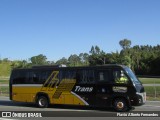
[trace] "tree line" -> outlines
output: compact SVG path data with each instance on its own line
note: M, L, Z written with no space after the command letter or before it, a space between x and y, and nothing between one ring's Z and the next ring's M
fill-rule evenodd
M46 56L42 54L36 55L38 56L33 56L27 60L16 60L12 61L7 58L0 60L0 64L8 63L11 67L12 69L15 68L29 68L36 65L55 65L64 64L68 66L82 66L95 65L114 64L121 64L125 65L129 67L138 75L156 75L160 76L160 45L155 46L145 45L136 45L132 47L131 46L131 40L125 39L119 41L119 45L120 45L122 49L119 51L108 53L100 49L100 47L96 45L97 46L92 46L90 51L85 53L80 53L79 55L75 54L70 55L68 58L63 57L55 62L56 61L48 61Z

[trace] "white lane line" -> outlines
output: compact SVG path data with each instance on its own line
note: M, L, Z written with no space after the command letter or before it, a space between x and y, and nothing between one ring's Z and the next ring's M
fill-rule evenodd
M0 118L0 120L18 120L16 119L10 119L4 118Z
M141 107L160 107L160 106L156 106L150 105L144 105Z

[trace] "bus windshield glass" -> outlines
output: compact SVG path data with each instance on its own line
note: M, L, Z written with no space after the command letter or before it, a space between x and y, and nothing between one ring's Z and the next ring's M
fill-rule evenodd
M141 83L135 75L130 68L126 67L124 68L130 78L134 84L141 84Z

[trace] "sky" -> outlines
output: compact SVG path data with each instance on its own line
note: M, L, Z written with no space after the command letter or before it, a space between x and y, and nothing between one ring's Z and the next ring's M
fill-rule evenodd
M37 55L44 54L51 61L55 61L64 57L68 58L72 54L78 54L86 52L89 53L91 46L98 45L101 49L107 53L115 52L121 50L119 43L120 40L127 39L131 40L132 44L131 46L138 45L150 45L154 46L160 43L160 0L0 0L0 59L7 58L11 60L25 60Z

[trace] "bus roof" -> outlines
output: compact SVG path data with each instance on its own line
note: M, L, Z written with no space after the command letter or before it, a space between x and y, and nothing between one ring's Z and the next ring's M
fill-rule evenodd
M34 69L72 69L76 68L76 69L91 68L99 68L114 67L123 67L121 68L127 67L125 65L115 64L106 64L104 65L89 66L79 66L69 67L58 65L46 65L34 66L31 68L16 68L12 70L28 70L31 69L29 70Z

